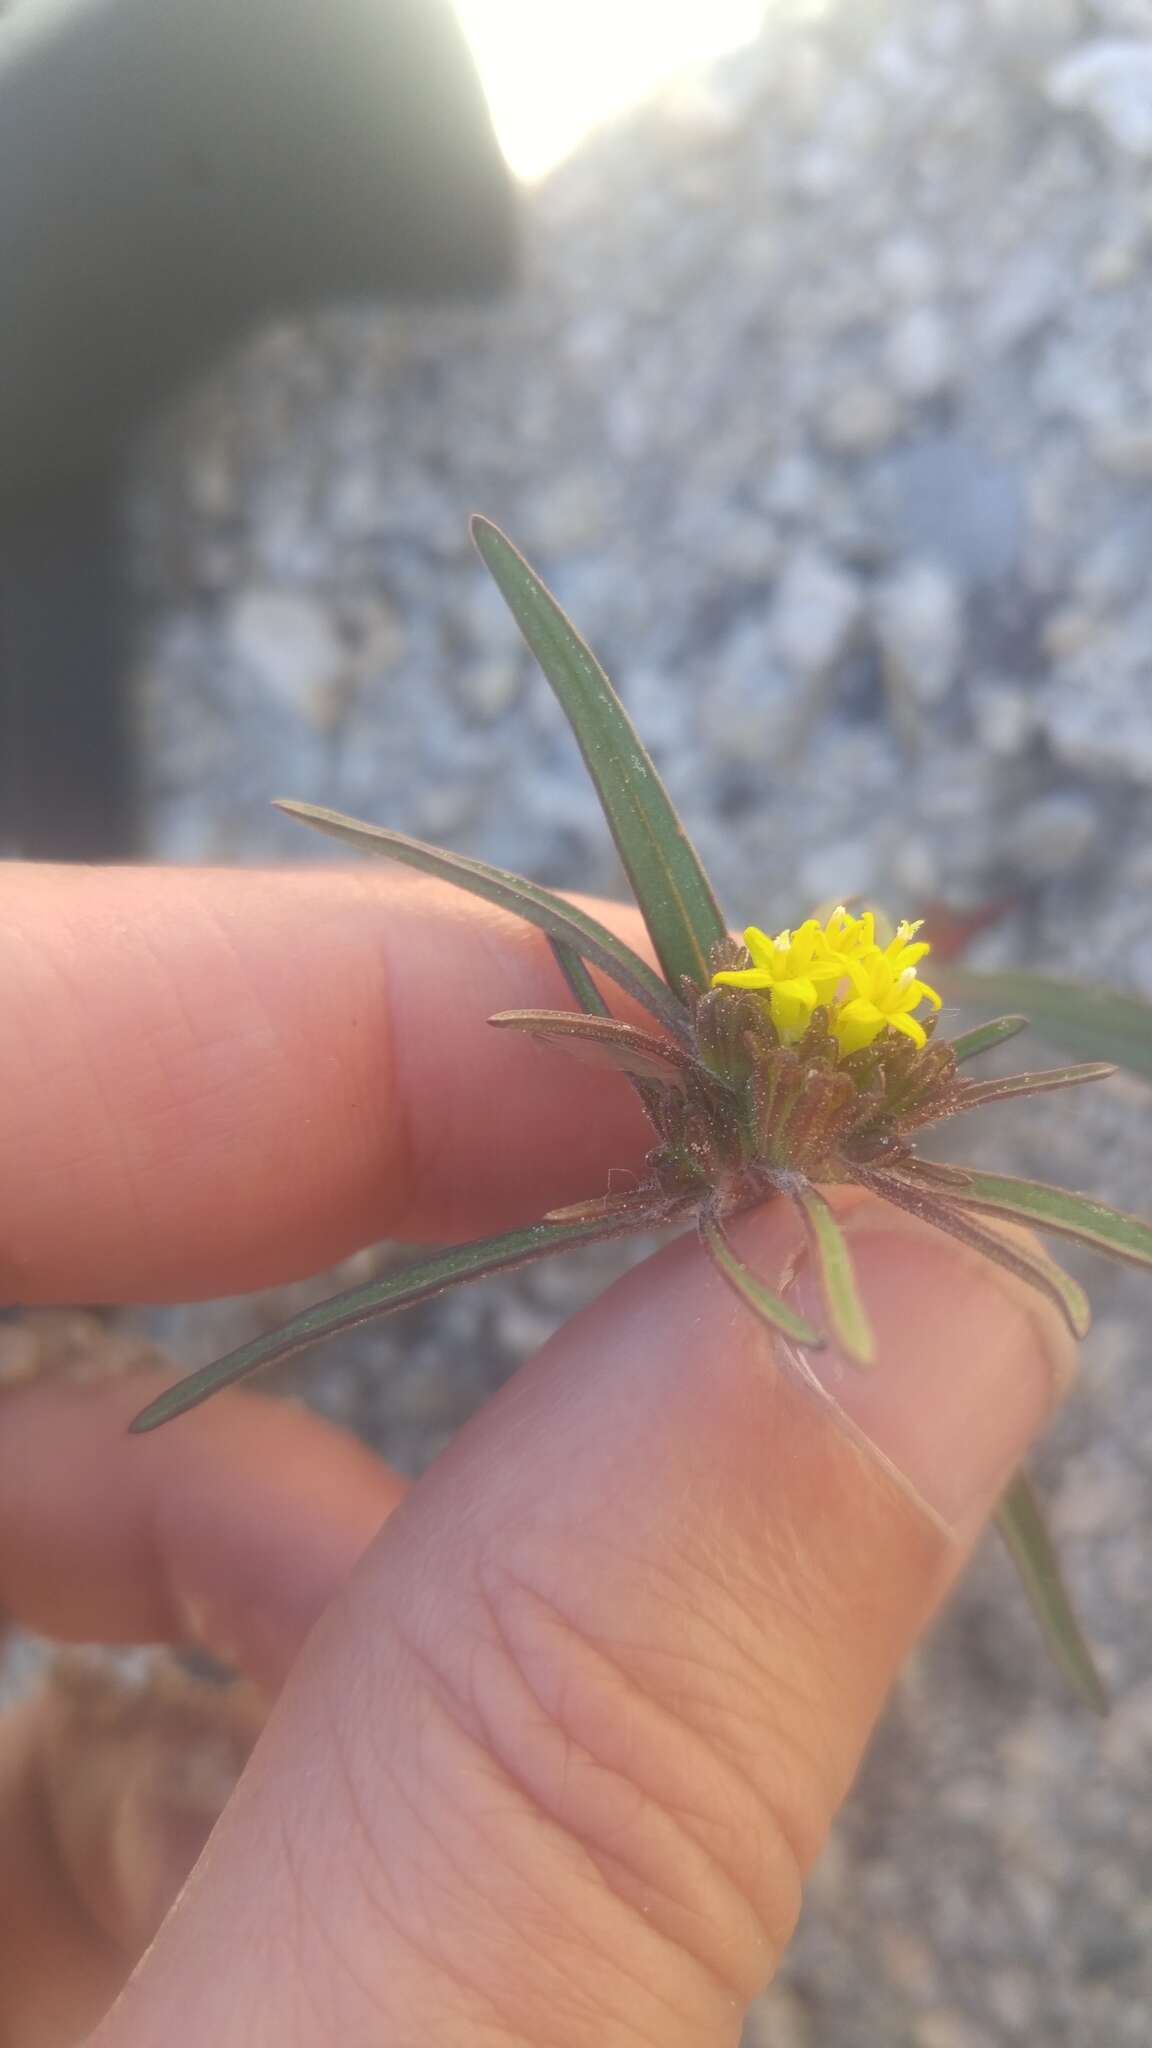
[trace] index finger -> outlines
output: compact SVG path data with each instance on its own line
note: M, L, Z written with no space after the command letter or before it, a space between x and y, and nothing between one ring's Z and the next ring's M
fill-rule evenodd
M606 1187L611 1169L640 1170L646 1127L627 1085L486 1027L495 1009L572 1005L543 935L487 904L424 878L322 868L299 872L38 867L8 866L0 922L0 1294L8 1301L177 1299L263 1287L323 1266L382 1236L446 1241L494 1232ZM637 940L636 914L605 905L604 918Z

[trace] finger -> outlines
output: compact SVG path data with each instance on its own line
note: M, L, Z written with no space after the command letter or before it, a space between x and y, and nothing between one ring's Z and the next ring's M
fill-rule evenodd
M865 1413L872 1440L910 1474L906 1486L775 1365L770 1340L688 1241L632 1272L569 1327L467 1428L409 1496L312 1636L196 1877L97 2042L100 2048L139 2048L170 2036L176 2014L188 2039L313 2044L375 2040L582 2048L605 2042L703 2048L736 2043L740 2009L769 1975L794 1922L801 1882L845 1793L898 1662L934 1610L1064 1377L1067 1339L1048 1308L977 1255L865 1200L847 1216L880 1349ZM740 1242L773 1286L803 1257L792 1220L773 1210L743 1223Z
M252 1685L209 1685L187 1678L173 1663L153 1665L144 1677L76 1656L57 1663L45 1684L0 1721L0 2037L13 2048L53 2048L83 2039L104 2014L178 1893L232 1790L266 1714L266 1698Z
M610 1168L641 1165L646 1128L625 1081L583 1071L487 1027L496 1009L571 1003L542 934L456 890L412 877L326 870L280 873L15 867L6 876L0 953L0 1298L20 1301L166 1299L241 1291L313 1270L386 1235L449 1240L532 1220L550 1206L604 1190ZM635 915L605 911L635 937Z
M75 1663L57 1666L47 1684L0 1723L0 2037L14 2042L78 2040L98 2021L179 1890L235 1782L264 1714L267 1692L279 1685L307 1632L405 1490L403 1482L347 1435L289 1405L240 1396L226 1398L144 1459L124 1428L140 1401L140 1376L96 1389L35 1382L0 1398L0 1610L56 1639L169 1642L205 1650L259 1682L224 1688L186 1682L170 1667L143 1687Z
M125 1427L141 1402L141 1379L137 1376L99 1390L35 1384L0 1397L0 1611L56 1641L163 1642L206 1650L267 1687L278 1686L310 1627L405 1491L404 1481L346 1433L286 1402L236 1394L196 1412L182 1429L161 1432L145 1456Z

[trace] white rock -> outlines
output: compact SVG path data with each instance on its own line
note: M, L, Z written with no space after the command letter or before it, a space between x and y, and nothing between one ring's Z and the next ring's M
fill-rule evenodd
M1106 774L1152 788L1152 675L1148 671L1147 658L1121 634L1101 635L1095 647L1076 661L1045 693L1041 714L1044 729L1055 754L1083 772Z
M702 682L697 703L697 719L705 756L723 764L773 762L795 744L802 714L801 695L793 675L773 658L764 621L745 620L737 624L715 651Z
M1052 661L1060 662L1079 654L1098 638L1101 624L1092 609L1085 606L1067 605L1050 615L1043 627L1041 641L1044 652Z
M1099 823L1094 805L1087 795L1068 790L1043 796L1026 805L1015 820L1008 841L1008 853L1023 873L1037 880L1054 878L1071 873L1083 865L1099 833Z
M1130 422L1116 422L1101 428L1094 437L1093 448L1101 465L1112 474L1124 479L1145 480L1152 476L1152 424L1142 419Z
M886 444L894 435L900 423L899 409L892 394L879 384L861 380L845 384L832 395L827 406L814 424L824 447L836 453L861 454L871 452Z
M1139 241L1130 238L1106 242L1094 250L1087 259L1084 273L1085 281L1093 291L1115 291L1134 283L1144 262Z
M330 620L318 604L299 592L256 586L240 592L232 604L225 626L226 643L240 667L282 708L320 728L327 724L331 715L333 690L345 666L345 650Z
M785 568L776 590L769 629L775 652L784 663L810 678L824 675L847 646L864 612L864 597L858 580L823 551L809 547L798 551Z
M1048 99L1059 108L1085 113L1096 120L1115 147L1137 157L1152 157L1152 43L1137 38L1099 38L1079 45L1050 68L1045 81Z
M1043 246L1025 246L1003 265L976 317L976 335L981 348L992 355L1006 354L1042 330L1049 323L1068 293L1068 280L1050 250Z
M871 893L875 884L876 869L872 849L858 837L841 842L835 842L814 848L801 857L797 878L799 899L814 909Z
M913 829L902 827L895 839L888 860L893 877L901 892L900 901L915 905L923 904L941 892L941 851L933 839Z
M1036 707L1031 693L1009 682L992 679L977 682L972 691L972 717L978 738L987 751L1001 758L1009 758L1023 751L1036 732L1038 721Z
M959 2012L937 2006L916 2019L913 2038L916 2048L985 2048L986 2037L969 2023Z
M819 501L824 482L820 468L808 454L789 452L770 465L758 488L757 495L765 510L786 519L810 515Z
M894 385L902 395L915 401L938 395L954 380L957 364L950 325L935 307L925 306L911 311L895 324L888 337L885 353L888 371Z
M1076 0L982 0L983 10L991 25L1009 43L1028 51L1050 51L1060 46L1074 33L1079 24Z
M1148 538L1146 521L1138 517L1107 527L1076 563L1074 585L1076 599L1096 613L1117 610L1142 590L1147 578Z
M876 632L889 682L922 705L939 703L949 691L957 673L964 637L963 597L959 585L941 565L926 559L911 560L878 587L874 609Z
M883 290L908 303L915 304L927 300L939 289L941 278L941 264L940 253L934 244L918 235L903 232L887 238L878 250L876 272Z
M814 2048L810 2017L800 1996L779 1982L750 2009L742 2037L742 2048Z
M468 708L482 721L494 720L509 710L522 694L524 683L524 673L520 663L514 657L493 658L471 664L460 673L459 691Z
M1088 0L1091 10L1107 28L1124 32L1152 35L1152 0Z

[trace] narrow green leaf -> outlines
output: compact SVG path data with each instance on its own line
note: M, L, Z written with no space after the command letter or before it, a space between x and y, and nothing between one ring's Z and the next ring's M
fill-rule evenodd
M857 1168L854 1175L858 1183L980 1252L1045 1295L1061 1313L1073 1335L1083 1339L1091 1326L1091 1307L1086 1294L1076 1281L1044 1253L1026 1244L1011 1241L978 1220L969 1207L959 1207L956 1186L926 1186L908 1166L897 1173Z
M603 669L533 570L497 527L477 516L471 523L474 541L567 716L583 755L668 983L676 991L683 976L702 989L711 985L711 947L728 933L710 884L652 762Z
M560 968L577 1003L586 1015L608 1017L611 1013L590 972L581 957L565 942L552 938L550 943Z
M487 1019L492 1026L520 1031L552 1049L560 1050L590 1065L611 1068L630 1077L685 1089L687 1083L688 1063L672 1044L617 1019L574 1013L529 1010L497 1013Z
M1143 1266L1152 1266L1152 1225L1138 1217L1114 1209L1086 1196L1034 1181L970 1169L970 1186L952 1198L966 1207L1007 1215L1043 1231L1069 1237L1115 1257Z
M681 1216L689 1205L685 1198L666 1198L650 1184L632 1188L625 1192L611 1192L548 1211L543 1220L550 1224L582 1223L615 1218L620 1224L636 1231L661 1229Z
M974 1004L1002 1004L1025 1011L1033 1027L1071 1056L1108 1060L1152 1082L1152 1004L1113 989L1096 986L1083 987L1069 981L1029 973L1001 972L988 973L948 966L940 970L935 978L949 1000Z
M1020 1097L1026 1097L1113 1077L1117 1070L1114 1065L1103 1063L1083 1063L1069 1068L1040 1070L1030 1073L990 1078L984 1081L965 1081L959 1084L962 1091L954 1108L944 1114L976 1108L986 1103Z
M554 938L550 942L558 963L581 1010L589 1017L609 1018L611 1014L583 959L567 944ZM630 1074L632 1087L654 1129L660 1131L659 1111L663 1098L657 1085Z
M970 1183L970 1175L967 1170L954 1165L917 1157L902 1161L900 1171L916 1181L924 1181L940 1189L966 1188Z
M1028 1027L1028 1017L1006 1014L960 1035L950 1042L958 1065L998 1045L1006 1042Z
M538 1223L473 1243L447 1248L386 1276L315 1305L274 1330L248 1342L226 1356L190 1374L151 1402L129 1425L134 1433L145 1433L195 1407L215 1393L271 1363L285 1359L334 1334L418 1304L458 1284L527 1263L552 1253L621 1234L621 1218L610 1216L563 1224ZM633 1227L659 1227L659 1215L637 1216Z
M875 1355L874 1336L858 1292L854 1268L848 1244L829 1204L816 1188L808 1187L795 1191L793 1198L803 1217L817 1269L834 1342L850 1361L860 1366L872 1365Z
M443 879L495 903L568 944L597 965L679 1037L686 1035L685 1012L664 981L637 955L603 925L566 900L532 882L469 857L448 852L381 826L355 820L333 811L296 800L277 799L276 807L320 832L345 841L362 850L400 862Z
M780 1297L765 1286L753 1271L738 1255L714 1213L706 1208L699 1213L699 1231L704 1247L723 1276L747 1305L769 1326L808 1348L823 1348L827 1341L826 1337Z
M1102 1715L1109 1711L1109 1696L1075 1612L1040 1502L1027 1476L1020 1471L1003 1496L996 1514L997 1526L1017 1568L1033 1611L1057 1666L1085 1702Z

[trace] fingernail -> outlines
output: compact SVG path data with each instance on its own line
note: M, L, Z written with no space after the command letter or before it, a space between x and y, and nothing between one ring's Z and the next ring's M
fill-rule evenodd
M866 1372L846 1361L833 1347L805 1354L811 1370L845 1415L935 1514L957 1532L984 1520L1076 1372L1076 1346L1056 1314L1025 1282L916 1219L868 1201L842 1219L865 1305L876 1335L876 1364ZM808 1318L824 1322L817 1277L806 1256L799 1265L790 1291Z

